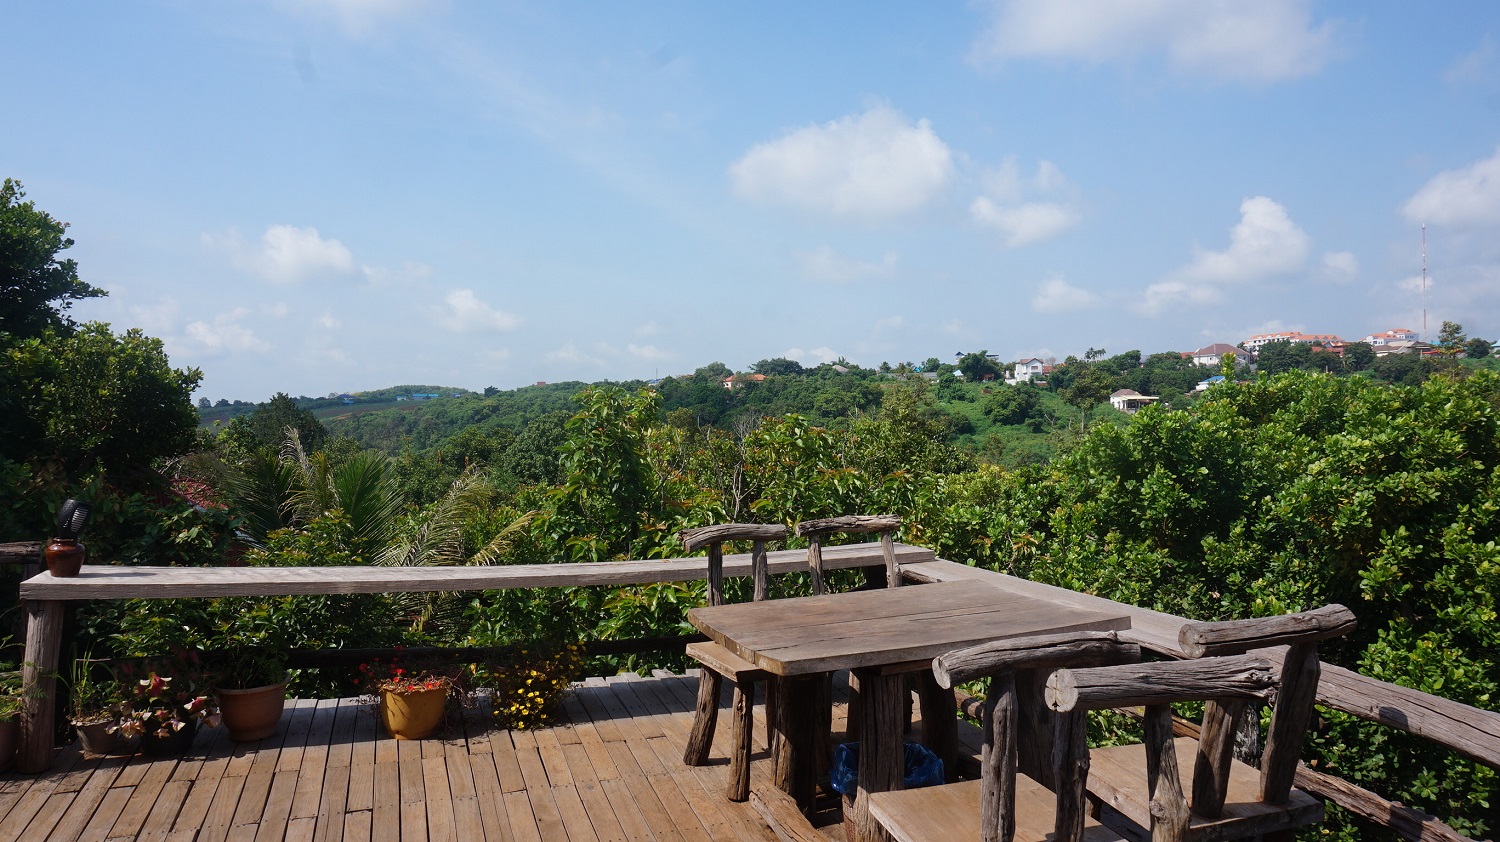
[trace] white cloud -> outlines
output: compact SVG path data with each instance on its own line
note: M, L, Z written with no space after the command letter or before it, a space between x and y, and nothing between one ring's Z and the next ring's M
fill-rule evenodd
M901 330L905 325L905 319L901 316L897 315L877 319L873 325L874 332L879 332L889 330Z
M333 19L350 35L363 35L385 21L405 16L417 11L438 5L430 0L280 0L279 5L292 11L313 16Z
M361 272L366 281L374 285L387 286L397 286L412 285L429 279L434 274L431 267L416 261L407 261L395 268L368 266L361 266Z
M1426 183L1409 199L1403 208L1403 214L1411 222L1463 227L1495 224L1500 221L1500 148L1495 154L1461 169L1441 172Z
M270 349L270 345L256 336L250 328L239 323L250 312L244 308L236 308L230 312L217 315L211 323L200 321L190 322L185 329L188 339L198 345L201 352L211 354L244 351L263 352Z
M1176 280L1165 280L1149 285L1139 309L1148 314L1157 314L1170 307L1180 305L1204 305L1217 303L1223 300L1222 291L1216 287Z
M1244 200L1240 206L1241 220L1230 231L1230 244L1223 252L1197 249L1194 261L1178 273L1185 279L1213 283L1236 283L1294 271L1304 264L1311 246L1309 236L1292 221L1283 206L1263 195Z
M276 302L274 303L262 306L262 311L276 319L283 319L289 315L290 311L290 307L284 302Z
M833 362L839 359L842 355L827 347L820 347L805 351L800 348L790 348L783 352L780 356L787 359L791 359L810 367Z
M1003 235L1006 247L1015 248L1049 239L1061 233L1076 224L1081 217L1075 210L1064 205L1047 202L1026 203L1012 206L1001 206L981 195L970 204L971 217L980 225L997 231Z
M947 185L954 168L951 152L925 119L913 123L890 106L878 105L859 115L850 115L828 123L800 128L778 139L756 145L728 168L733 190L739 197L760 203L788 205L810 211L850 216L887 217L915 211L931 201Z
M799 255L802 273L810 279L840 283L844 283L862 279L890 277L894 274L898 263L898 255L888 251L880 262L864 261L839 254L827 245L813 251Z
M176 326L179 307L175 299L164 295L156 305L131 305L126 308L131 318L130 327L140 327L147 335L160 336L172 333Z
M1343 283L1351 281L1359 275L1359 262L1352 252L1329 252L1324 254L1322 261L1322 276L1334 282Z
M968 336L969 332L958 319L952 319L942 323L939 327L939 331L945 335L950 336Z
M661 327L654 321L649 321L636 327L634 333L637 338L647 338L661 334Z
M1176 71L1197 78L1266 82L1314 74L1337 55L1338 21L1313 22L1310 12L1310 0L1257 0L1251 4L1234 0L994 0L991 25L976 42L971 57L981 65L997 65L1013 59L1035 58L1073 60L1091 64L1129 62L1147 54L1163 53Z
M444 296L445 307L436 309L437 319L446 327L457 332L499 332L512 330L521 325L521 319L516 315L497 309L482 301L469 289L454 289Z
M334 274L348 274L354 270L355 262L349 250L339 240L322 238L317 229L278 224L269 226L258 244L253 246L245 243L237 230L233 229L219 234L203 234L202 241L206 245L226 251L236 266L273 283L293 283L313 277Z
M1032 299L1032 306L1039 312L1055 313L1075 311L1097 306L1099 298L1096 294L1068 284L1063 277L1055 275L1044 282L1038 292Z
M1241 221L1230 229L1228 248L1220 252L1196 248L1193 261L1167 278L1148 287L1140 310L1154 315L1175 304L1202 305L1222 301L1222 287L1292 272L1304 266L1311 247L1310 237L1291 220L1284 207L1267 197L1259 196L1243 200L1240 207Z
M340 320L335 317L330 313L324 313L318 320L318 324L323 328L327 330L332 330L340 328L341 324Z
M1484 80L1492 75L1496 53L1494 41L1489 35L1485 35L1479 47L1455 61L1446 71L1444 75L1445 80L1452 84L1462 84Z
M1028 180L1022 176L1016 158L1009 155L998 168L987 172L981 177L985 195L977 197L970 204L970 215L976 224L1001 233L1006 248L1016 248L1049 239L1076 225L1082 216L1070 203L1054 200L1034 201L1036 194L1072 193L1076 191L1057 166L1044 159L1038 164L1035 176Z
M548 360L579 364L586 364L596 366L602 366L607 363L604 359L591 355L579 349L573 340L568 340L564 345L555 351L548 352L545 356Z
M645 360L662 360L669 359L672 355L660 349L653 345L645 345L639 346L633 343L629 343L626 347L627 352L634 357Z
M1425 280L1421 275L1414 275L1402 279L1396 282L1396 286L1400 289L1407 292L1420 293L1426 288L1430 289L1432 285L1430 279Z

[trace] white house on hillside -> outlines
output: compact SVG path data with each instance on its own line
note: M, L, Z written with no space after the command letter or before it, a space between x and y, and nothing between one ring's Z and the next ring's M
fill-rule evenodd
M1133 414L1149 404L1161 400L1155 396L1145 396L1134 390L1128 389L1121 389L1111 394L1110 401L1114 408L1128 414Z
M1381 333L1368 335L1361 340L1377 348L1393 342L1412 342L1420 340L1418 334L1410 329L1402 328L1394 328Z
M1297 332L1282 332L1253 336L1241 343L1250 351L1257 354L1264 345L1274 342L1283 341L1294 343L1313 344L1319 344L1326 348L1341 348L1346 341L1334 334L1308 334Z
M1030 358L1014 363L1012 375L1006 378L1006 383L1010 385L1016 385L1027 382L1037 378L1044 378L1053 368L1039 358Z
M1249 353L1235 346L1225 343L1215 343L1196 350L1191 353L1191 357L1194 363L1201 366L1216 367L1220 365L1222 358L1226 355L1233 355L1237 365L1247 365L1251 357Z

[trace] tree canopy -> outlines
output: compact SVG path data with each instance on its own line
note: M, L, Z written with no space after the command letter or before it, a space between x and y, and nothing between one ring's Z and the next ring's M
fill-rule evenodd
M76 323L65 314L75 300L103 296L108 293L79 279L76 261L59 258L59 254L73 245L73 240L64 236L68 225L57 220L28 201L20 183L8 177L0 187L0 343L27 338L37 337L49 328L60 333L72 332Z

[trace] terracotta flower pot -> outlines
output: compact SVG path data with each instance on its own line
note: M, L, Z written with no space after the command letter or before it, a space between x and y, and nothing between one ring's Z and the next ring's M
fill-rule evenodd
M404 692L381 691L380 717L388 732L396 739L422 739L436 731L442 722L449 690L445 687Z
M19 731L19 722L13 718L0 721L0 772L10 771L18 747Z
M53 538L45 548L43 554L49 573L54 577L61 578L78 576L85 558L86 546L75 540Z
M231 739L239 742L260 740L275 733L284 710L286 681L275 684L246 689L215 689L222 720Z
M100 756L115 754L118 750L120 742L119 734L110 730L117 724L113 719L87 723L74 723L82 750L87 754Z

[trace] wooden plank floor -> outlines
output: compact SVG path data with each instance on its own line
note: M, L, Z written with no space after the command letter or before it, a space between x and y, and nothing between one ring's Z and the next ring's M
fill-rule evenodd
M277 735L256 743L233 743L220 729L202 730L189 754L177 760L134 757L86 758L74 746L59 750L49 772L36 776L0 775L0 842L55 840L155 840L219 842L340 842L344 840L531 840L581 842L616 840L743 840L749 842L777 839L750 805L726 801L728 710L723 710L710 766L690 768L680 762L694 709L697 677L660 673L650 678L629 675L583 681L565 701L566 723L534 731L499 731L476 711L467 711L441 738L400 742L384 736L368 705L356 699L290 701ZM756 706L756 766L766 764L762 707ZM978 729L960 728L966 752L977 752ZM821 829L829 838L843 838L837 824ZM842 703L835 710L835 728L842 728Z

